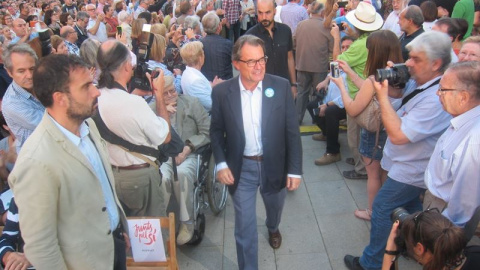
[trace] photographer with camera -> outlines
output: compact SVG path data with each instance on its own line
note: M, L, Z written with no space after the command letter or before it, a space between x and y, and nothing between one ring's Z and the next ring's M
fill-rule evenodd
M368 51L367 63L365 73L370 76L361 86L354 99L351 98L342 79L330 76L331 80L338 85L346 111L349 117L353 118L357 124L362 125L361 119L371 107L378 103L375 97L375 90L373 85L374 75L378 69L384 67L385 63L390 60L396 63L403 63L400 46L397 36L391 30L380 30L372 33L368 36L366 44ZM380 109L377 104L374 114L367 118L377 118L377 123L372 127L376 130L369 130L368 127L362 126L360 133L359 152L366 166L367 174L367 187L368 205L366 209L362 210L356 210L354 213L357 218L367 220L371 220L371 212L373 201L378 191L382 185L382 176L383 172L380 165L380 161L382 157L382 150L385 144L387 135L380 123ZM394 108L398 109L400 106L403 87L410 77L404 64L405 76L398 82L391 82L388 91L388 96ZM341 160L339 153L337 160ZM347 64L343 68L349 68Z
M319 83L316 87L316 100L312 101L307 105L307 109L311 115L313 120L321 130L321 133L312 135L312 139L318 141L326 141L326 154L313 162L318 166L330 164L341 160L340 151L340 143L338 142L339 128L339 121L346 118L346 113L341 96L340 90L332 80L328 85L324 82ZM354 39L350 37L346 36L342 38L341 45L342 52L346 51L354 41ZM343 71L339 70L340 76L343 80L346 80L346 75Z
M356 9L349 12L346 16L348 23L352 25L352 28L348 27L354 34L358 36L357 40L352 44L348 50L340 54L340 46L339 48L340 34L339 28L336 24L332 24L331 33L334 39L333 54L332 59L338 62L339 66L347 73L347 84L350 97L354 99L358 91L365 79L365 70L368 53L366 42L369 34L379 29L383 25L383 20L372 5L363 1L358 4ZM354 161L353 160L354 170L344 171L341 173L345 178L353 180L365 179L367 178L365 166L359 153L360 127L353 119L347 115L347 136L348 144L352 152ZM347 64L350 68L346 68ZM346 26L349 24L343 24Z
M450 53L451 48L450 39L446 34L434 31L430 31L422 34L407 45L410 57L406 62L411 78L405 86L401 107L397 110L394 109L388 96L388 83L398 76L398 72L392 72L388 79L381 83L374 82L376 96L380 106L382 121L388 136L383 152L381 163L382 169L388 172L386 180L374 199L372 210L370 240L361 257L345 256L345 261L349 269L381 269L383 254L391 225L390 214L395 208L404 207L410 212L422 211L422 205L419 197L425 190L424 173L436 142L447 127L451 116L443 110L440 102L436 94L441 77L450 63L451 58Z
M422 265L424 270L445 270L449 269L458 270L463 270L478 269L480 262L480 246L472 246L466 247L467 242L463 230L453 224L446 218L435 208L416 213L409 215L405 209L401 208L396 208L391 217L394 222L388 239L383 260L382 270L394 269L394 263L400 254L413 258Z
M152 90L156 100L156 111L158 118L145 101L139 96L130 94L126 91L127 85L131 78L133 70L130 53L126 46L117 41L109 40L100 46L97 57L98 66L102 71L98 82L101 94L98 100L99 108L99 115L109 130L116 135L133 144L156 149L162 144L168 143L170 139L169 124L170 118L164 102L164 86L163 71L160 70L160 74L152 83ZM165 205L163 192L161 188L161 177L156 161L157 157L130 151L124 147L116 144L107 143L109 154L114 173L116 188L124 209L127 216L164 216Z

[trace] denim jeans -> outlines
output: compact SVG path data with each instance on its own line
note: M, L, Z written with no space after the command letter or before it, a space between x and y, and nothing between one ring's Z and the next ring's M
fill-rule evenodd
M364 250L363 254L360 259L361 266L366 270L381 269L386 243L393 224L390 217L392 211L398 207L403 207L410 213L423 210L419 197L425 190L425 189L402 183L394 180L388 177L376 196L374 200L372 209L370 239L370 243Z

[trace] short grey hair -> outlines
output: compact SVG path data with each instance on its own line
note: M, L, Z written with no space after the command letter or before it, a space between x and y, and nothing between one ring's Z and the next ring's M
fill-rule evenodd
M99 42L91 38L89 38L84 41L80 47L80 56L86 64L90 67L97 67L97 55L100 44Z
M410 5L412 6L408 6L405 10L405 16L404 14L405 19L410 20L417 26L419 26L421 27L424 22L424 17L421 8L415 5Z
M237 61L241 59L241 50L245 44L248 44L252 46L260 46L265 54L265 49L264 42L263 40L255 36L251 35L243 35L236 41L233 47L232 59L233 61Z
M218 16L215 11L211 11L209 12L203 16L202 20L202 24L205 32L208 34L216 34L216 32L220 23L220 20Z
M39 64L38 63L38 58L35 52L28 44L24 43L19 43L21 44L16 44L8 46L8 48L4 51L2 56L4 64L4 66L8 71L12 72L13 68L12 58L11 57L13 53L28 55L34 59L35 61L35 65Z
M184 29L192 28L190 29L194 30L201 25L199 17L195 15L190 15L192 16L187 16L184 21Z
M77 13L76 19L79 20L83 20L89 18L89 17L88 13L84 11L81 11Z
M313 14L318 14L320 13L324 10L324 6L325 7L323 3L319 1L314 1L311 5L310 13L311 12Z
M449 66L448 71L454 73L457 78L457 84L459 84L472 94L476 100L480 100L480 62L476 61L470 61L466 62L461 62L455 63Z
M119 24L120 24L127 21L128 17L129 16L130 16L126 11L122 10L122 11L118 13L117 17Z
M444 72L448 67L451 61L451 42L450 37L446 34L441 32L435 31L427 31L418 36L412 41L405 46L409 52L413 51L424 52L429 60L431 62L439 59L443 62L439 71Z

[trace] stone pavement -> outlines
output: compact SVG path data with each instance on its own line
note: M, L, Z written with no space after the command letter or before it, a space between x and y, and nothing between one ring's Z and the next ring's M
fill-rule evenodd
M310 136L302 136L304 180L298 190L288 193L280 227L283 238L282 246L275 251L268 245L268 234L265 224L265 210L260 195L257 196L257 219L259 239L259 269L292 269L299 270L306 269L335 270L346 269L343 262L344 254L360 255L369 241L369 235L370 223L354 218L353 211L358 208L364 209L367 205L366 186L366 180L345 180L340 172L344 170L350 170L354 167L345 163L345 158L351 156L347 147L346 132L341 132L340 137L342 161L322 167L315 166L313 161L325 152L326 143L313 141ZM189 269L195 270L206 269L238 269L235 250L233 204L229 197L225 211L216 216L206 210L206 231L203 241L197 246L184 246L178 247L178 258L180 270ZM412 261L401 258L399 269L422 269L419 265ZM306 116L304 121L310 121Z

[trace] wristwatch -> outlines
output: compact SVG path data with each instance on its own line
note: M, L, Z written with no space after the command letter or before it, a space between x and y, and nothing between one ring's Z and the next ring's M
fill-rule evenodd
M291 83L291 86L294 87L298 87L298 83Z

